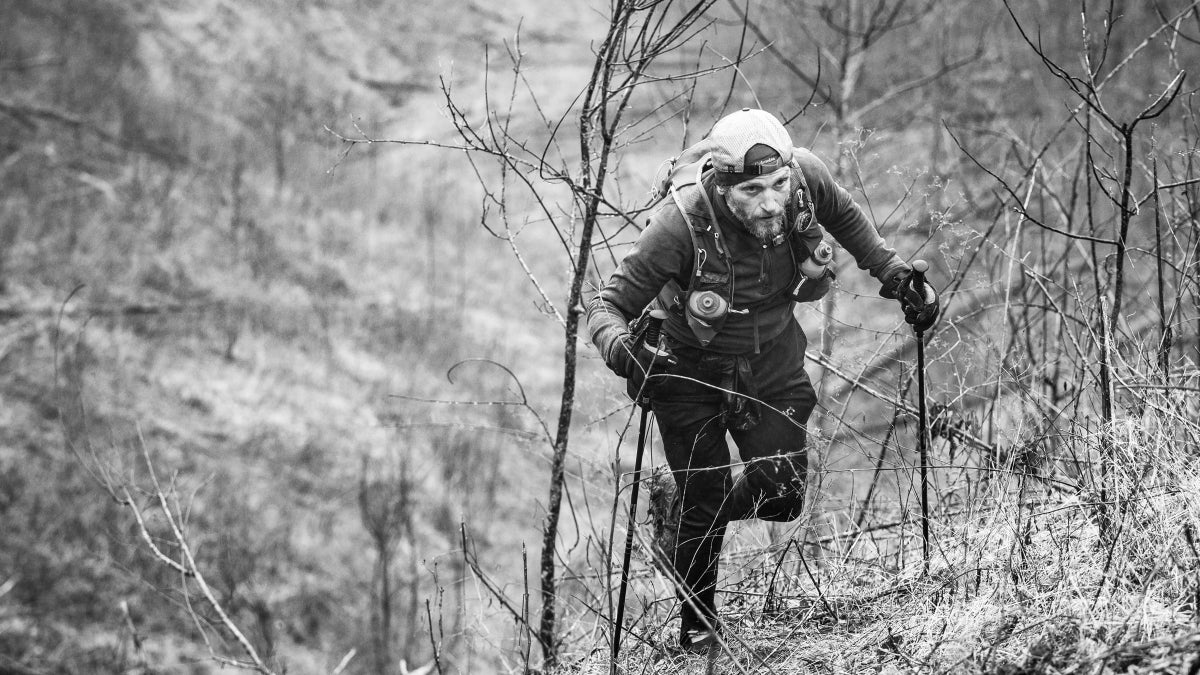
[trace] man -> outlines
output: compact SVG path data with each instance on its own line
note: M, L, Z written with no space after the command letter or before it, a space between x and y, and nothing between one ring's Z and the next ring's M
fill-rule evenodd
M792 301L815 301L828 289L831 272L806 277L800 269L812 270L824 228L882 284L881 296L900 299L908 321L923 331L937 320L937 298L932 288L910 289L911 268L888 247L846 190L836 184L827 168L811 152L793 147L787 131L773 115L761 110L742 109L717 121L706 141L684 154L705 155L691 183L681 174L611 278L588 305L587 318L592 340L610 368L630 381L631 392L648 393L677 489L679 520L674 552L668 551L682 602L680 644L687 651L707 650L715 641L718 626L715 596L717 565L727 522L749 518L786 522L801 515L806 475L805 426L817 400L802 363L807 339L793 315ZM662 328L670 359L641 347L629 325L649 305L667 312ZM745 468L736 482L731 477L727 430L738 446Z

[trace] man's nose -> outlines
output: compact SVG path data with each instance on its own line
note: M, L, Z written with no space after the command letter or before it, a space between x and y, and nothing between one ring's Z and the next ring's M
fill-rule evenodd
M783 200L773 193L768 192L764 194L759 206L764 217L773 217L782 213L783 207Z

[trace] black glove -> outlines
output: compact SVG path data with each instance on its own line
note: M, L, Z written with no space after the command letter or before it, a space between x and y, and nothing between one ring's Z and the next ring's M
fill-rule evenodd
M653 347L638 339L632 346L632 355L637 358L630 358L630 365L627 375L627 394L636 402L645 402L652 397L657 388L663 381L662 375L666 373L670 367L675 365L677 361L667 348L666 344L661 342L657 347Z
M926 281L920 289L914 287L912 269L906 268L897 272L883 284L880 293L882 297L899 300L907 323L913 326L915 332L925 332L935 324L940 312L940 304L936 289Z
M662 342L657 349L646 345L640 337L636 338L630 334L625 334L616 346L609 366L614 372L627 379L627 394L636 401L648 399L662 378L657 376L666 372L669 367L674 365L677 361Z

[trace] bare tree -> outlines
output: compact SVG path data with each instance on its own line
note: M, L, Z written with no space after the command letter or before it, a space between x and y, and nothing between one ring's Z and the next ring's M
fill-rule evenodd
M538 107L540 122L547 135L536 148L524 135L513 132L513 101L524 78L519 41L508 48L515 74L508 100L499 102L505 112L496 112L491 92L485 92L486 119L472 119L445 88L447 106L462 143L434 145L467 151L484 187L485 226L495 236L507 241L539 294L546 312L561 325L564 337L562 387L554 434L547 434L551 447L551 469L540 559L541 611L536 630L547 668L559 661L557 555L559 520L565 491L565 467L576 396L577 349L585 282L589 274L596 234L605 221L633 224L632 210L615 199L611 184L618 151L634 136L632 130L657 118L658 108L639 112L634 105L634 95L644 83L661 80L651 71L656 59L681 49L704 26L703 19L715 0L706 0L686 6L671 0L649 3L615 0L610 4L607 30L596 48L590 75L571 109L554 118ZM560 305L523 260L517 239L523 228L511 223L510 183L526 189L561 245L569 267L565 298ZM491 182L474 158L489 157L496 161L499 177ZM570 195L570 204L552 204L549 186L566 186ZM575 140L565 139L563 122L572 114L578 123L578 134ZM347 143L373 143L379 139L340 136ZM666 80L685 80L699 73L667 75Z
M416 486L408 460L401 454L395 471L372 471L368 458L363 456L358 495L360 516L375 549L376 561L373 583L374 606L371 612L373 631L375 671L380 675L388 673L395 658L391 651L395 637L394 618L393 562L398 536L405 534L411 542L413 535L413 506ZM411 588L411 602L405 613L410 624L409 638L414 637L410 626L417 621L415 609L417 591Z

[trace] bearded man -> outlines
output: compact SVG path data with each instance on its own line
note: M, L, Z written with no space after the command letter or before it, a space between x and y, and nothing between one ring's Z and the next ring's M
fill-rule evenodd
M793 147L788 131L771 113L746 108L720 119L704 141L684 155L702 156L692 177L679 173L671 180L670 194L650 215L647 227L587 308L590 336L609 368L629 381L634 397L648 394L677 490L678 522L673 550L663 551L673 570L681 604L680 646L687 651L707 650L715 642L719 624L715 597L719 557L726 526L731 520L754 518L786 523L801 515L807 466L805 426L817 400L803 363L807 340L793 313L793 302L816 300L828 290L832 273L822 268L821 241L826 230L882 285L882 296L900 300L908 322L923 331L935 322L939 305L933 287L911 289L912 268L889 247L847 191L835 183L827 167L808 150ZM629 325L650 306L666 312L662 331L671 359L648 356ZM726 433L736 442L744 468L735 482Z

